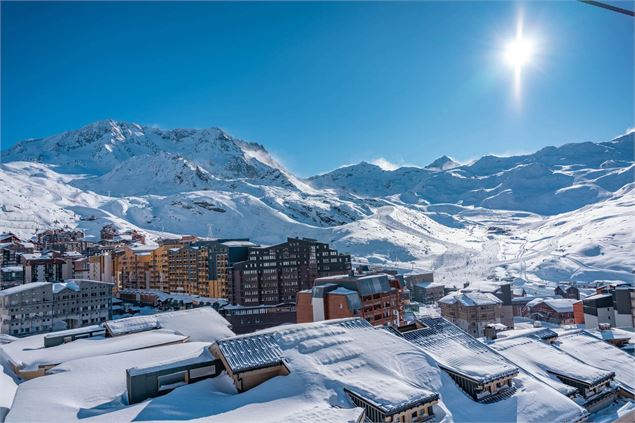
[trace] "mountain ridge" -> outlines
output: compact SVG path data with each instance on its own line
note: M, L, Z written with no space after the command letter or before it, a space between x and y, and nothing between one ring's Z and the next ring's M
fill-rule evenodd
M635 262L623 249L611 247L610 241L624 246L635 227L623 218L633 212L633 133L602 143L583 143L544 148L532 154L508 157L486 156L472 163L457 166L442 156L432 168L404 167L388 171L366 161L305 179L296 177L273 158L261 144L244 142L217 128L164 130L130 123L107 120L50 137L25 141L3 152L0 173L2 202L0 210L0 230L11 230L26 236L46 227L80 227L91 237L97 237L102 224L112 223L121 228L132 228L147 232L149 239L176 234L223 237L246 236L263 243L277 243L289 236L306 236L329 242L365 263L434 269L447 281L489 277L500 268L513 274L516 265L534 279L584 277L601 274L611 278L628 279ZM570 221L577 213L588 218L587 228L569 227L567 234L557 235L559 222ZM558 239L571 240L584 237L584 250L566 245L558 246ZM609 251L618 258L588 257L583 251ZM550 255L559 247L576 260ZM625 228L604 227L597 215ZM548 232L556 244L535 242ZM577 263L588 263L589 271L581 271ZM532 250L521 245L537 245Z

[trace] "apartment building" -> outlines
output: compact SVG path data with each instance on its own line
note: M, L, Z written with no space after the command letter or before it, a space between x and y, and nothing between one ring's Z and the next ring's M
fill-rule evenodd
M404 323L404 282L400 276L379 273L375 274L356 275L352 274L320 278L316 279L312 289L298 292L296 304L297 319L298 323L303 323L351 317L362 317L374 326L388 324L399 327Z
M45 254L34 253L34 254L20 254L21 264L24 268L24 283L37 282L55 282L64 280L64 271L67 266L66 261L60 257L56 257L53 253Z
M85 247L87 242L84 239L84 233L80 230L54 229L51 229L38 233L36 242L40 250L53 250L61 252L74 251L82 251Z
M5 266L0 269L0 289L5 289L10 288L14 286L20 285L24 283L24 270L23 266Z
M133 247L127 246L115 255L115 280L117 289L125 289L129 288L136 289L150 289L151 281L152 251L157 247L137 246Z
M100 254L87 257L88 263L88 279L93 280L114 283L115 282L114 271L114 255L109 250Z
M583 309L577 308L576 318L583 320L587 328L596 328L602 324L607 324L612 327L629 328L635 327L635 287L628 285L617 285L619 286L603 287L598 294L584 298L581 302ZM580 317L580 312L584 313Z
M484 337L487 324L497 323L501 323L502 301L493 294L474 291L468 292L454 292L447 295L438 301L442 316L466 332L474 337Z
M313 281L318 277L348 273L351 268L350 255L342 254L330 248L328 244L305 238L288 238L287 242L267 247L249 247L247 257L245 261L233 264L228 292L230 303L249 306L263 304L273 305L288 302L295 302L297 291L310 289L313 285Z
M169 292L178 293L185 293L204 296L209 296L211 283L208 277L209 273L208 251L206 248L188 245L180 248L173 248L168 250L168 270Z
M21 285L0 291L0 333L21 336L55 330L76 328L106 321L111 316L112 294L112 284L104 282L85 280L70 280L64 283L36 282Z
M411 300L415 301L422 304L433 304L438 300L444 296L444 285L439 283L435 283L433 273L421 273L419 274L409 274L404 276L405 281L411 295Z
M229 281L231 278L231 270L235 263L247 260L250 248L258 246L244 238L242 239L223 239L207 241L198 241L192 245L208 249L208 277L210 289L210 296L217 298L229 298Z

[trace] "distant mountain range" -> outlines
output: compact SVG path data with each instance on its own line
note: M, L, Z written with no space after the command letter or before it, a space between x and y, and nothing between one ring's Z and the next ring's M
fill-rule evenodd
M305 179L298 178L273 159L263 146L234 138L219 128L163 130L131 123L104 120L51 137L25 140L2 152L0 230L12 230L24 236L46 226L59 225L79 226L95 237L104 223L146 230L152 237L167 233L189 233L214 236L249 236L260 242L277 242L289 235L310 236L334 243L338 248L351 251L359 260L408 267L436 267L446 269L448 278L458 277L461 259L471 260L480 278L489 275L498 267L509 273L528 271L525 256L535 233L565 215L583 216L591 210L605 210L605 223L633 211L634 133L605 142L589 142L544 148L533 154L507 157L486 156L466 166L444 156L424 167L402 167L392 171L364 162ZM594 260L594 269L618 273L618 279L625 279L635 266L633 259L624 258L605 265ZM563 265L562 275L552 271L540 273L540 264L528 270L531 277L569 279L576 272ZM602 246L604 229L587 233L590 227L569 229L586 233L580 243ZM624 228L612 227L614 233L635 232L635 224L629 221ZM623 246L626 241L614 234L612 242ZM525 241L524 252L511 253ZM493 234L491 226L507 228ZM497 246L495 257L485 250ZM518 256L516 261L506 258L510 253ZM566 247L577 254L576 244Z

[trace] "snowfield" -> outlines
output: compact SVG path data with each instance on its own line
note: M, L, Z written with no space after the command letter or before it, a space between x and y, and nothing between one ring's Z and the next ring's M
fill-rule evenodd
M357 262L419 270L435 270L437 279L450 286L492 277L518 277L528 281L570 281L619 280L633 283L635 264L635 233L634 132L607 142L571 144L545 148L533 154L508 157L487 156L464 166L444 156L426 167L405 167L390 171L364 162L303 180L294 176L267 153L263 146L236 139L218 128L164 130L108 120L47 138L24 141L3 152L0 168L0 231L10 231L27 238L46 227L81 227L89 238L97 240L100 227L110 222L123 229L143 230L152 239L173 234L189 234L214 237L248 237L261 244L283 242L287 236L312 237L332 244L339 250L351 253Z

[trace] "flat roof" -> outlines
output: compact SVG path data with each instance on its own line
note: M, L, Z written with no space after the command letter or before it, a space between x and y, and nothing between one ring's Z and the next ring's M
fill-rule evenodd
M101 336L81 339L48 348L44 348L44 337L51 334L42 334L21 338L8 344L2 345L1 349L10 361L18 368L22 370L33 371L43 366L52 366L72 360L152 347L185 341L189 337L168 329L159 330L108 338Z

